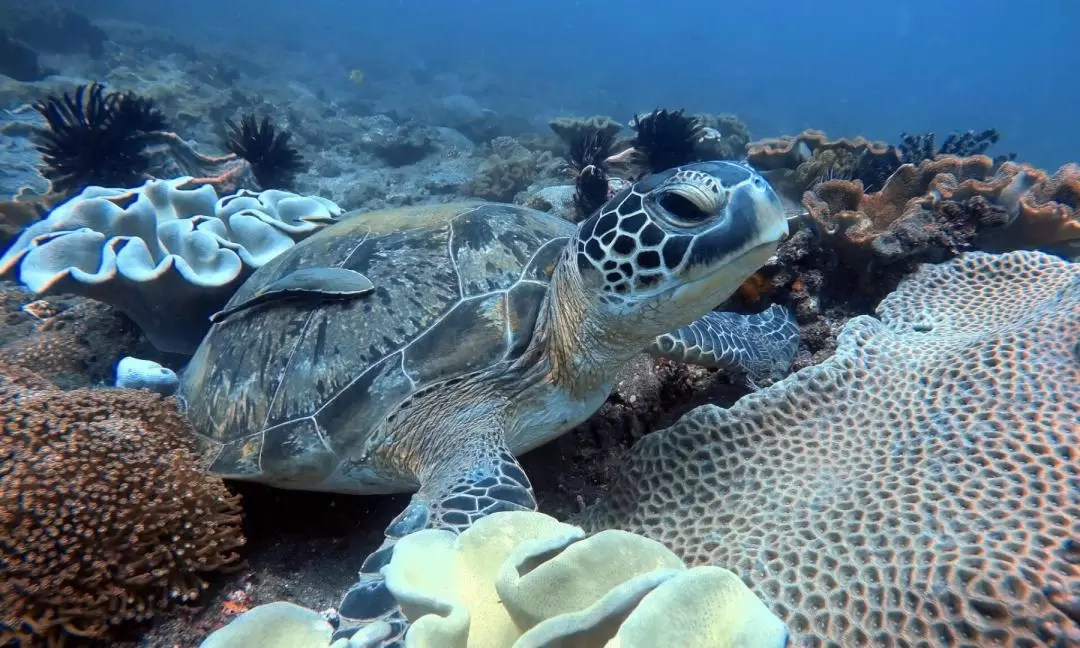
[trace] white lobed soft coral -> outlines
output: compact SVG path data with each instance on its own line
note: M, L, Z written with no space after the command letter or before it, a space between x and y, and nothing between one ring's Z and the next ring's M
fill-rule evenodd
M0 259L0 276L13 276L35 293L74 293L116 306L137 322L155 346L166 352L191 353L209 326L208 316L222 307L239 285L257 268L339 217L343 211L328 199L273 190L256 193L245 190L219 198L211 184L195 185L190 176L167 180L152 179L136 189L90 187L54 209L47 218L27 228Z
M405 648L552 648L563 645L584 648L784 648L789 631L731 571L710 565L688 569L676 555L659 543L629 532L610 530L591 535L539 512L499 512L483 518L459 536L447 530L423 530L404 537L395 546L392 561L382 570L388 588L411 623L405 637ZM247 618L255 609L209 637L200 648L237 648L254 645L284 645L266 642L268 626ZM318 620L315 612L282 608L290 617L276 616L273 637L307 635ZM370 648L381 645L380 628L367 627L349 639L332 643L331 648ZM315 633L310 641L295 646L326 647L330 641Z

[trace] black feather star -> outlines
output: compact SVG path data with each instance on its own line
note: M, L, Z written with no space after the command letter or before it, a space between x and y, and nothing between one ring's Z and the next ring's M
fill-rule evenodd
M700 160L697 150L697 145L704 133L704 126L697 118L685 116L683 110L671 111L664 109L656 109L642 116L635 116L630 125L636 133L633 145L634 151L631 158L632 163L643 170L645 175L662 171Z
M276 128L267 116L259 123L254 114L249 113L242 116L240 123L226 122L227 132L227 148L250 164L256 180L262 189L290 187L297 172L304 170L306 166L302 157L297 150L289 145L291 133Z
M607 130L593 130L587 129L579 132L570 143L570 164L575 180L575 188L574 201L582 216L586 217L596 211L608 200L608 176L609 166L606 158L611 156L615 141L615 134Z
M139 132L151 132L167 130L167 123L164 115L155 106L152 100L141 97L131 92L112 93L108 98L115 117L127 124L131 128Z
M37 130L33 137L34 148L42 155L41 173L52 183L52 190L62 193L73 192L91 185L130 187L141 183L149 166L149 159L144 152L147 132L165 129L165 117L153 107L153 102L130 93L106 93L100 84L77 85L72 93L65 93L61 96L51 95L34 105L34 109L46 120L47 128Z

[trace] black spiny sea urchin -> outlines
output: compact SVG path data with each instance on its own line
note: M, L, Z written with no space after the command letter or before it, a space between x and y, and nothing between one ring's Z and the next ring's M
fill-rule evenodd
M262 189L290 187L296 173L306 167L303 159L297 150L289 145L291 133L276 128L266 116L259 123L253 113L242 115L239 125L230 121L226 122L228 150L244 159L250 164L256 180Z
M89 185L128 187L140 184L150 162L144 151L146 133L166 128L164 116L154 107L152 101L130 93L106 93L100 84L77 85L72 93L65 93L61 96L51 95L33 105L47 122L47 128L36 131L33 139L35 148L42 156L41 174L51 182L53 191L64 193L77 191Z
M656 109L642 116L635 116L631 124L636 133L632 161L647 174L664 171L675 167L700 160L696 148L698 143L704 133L704 127L698 119L684 115L684 110L671 111L664 109Z

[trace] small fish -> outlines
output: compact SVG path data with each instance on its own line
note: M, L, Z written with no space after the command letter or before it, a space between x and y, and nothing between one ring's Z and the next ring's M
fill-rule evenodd
M358 86L362 85L365 75L363 71L358 69L353 69L349 74L349 80L353 83Z
M211 315L208 320L213 323L220 323L233 314L259 305L287 299L312 299L316 300L341 299L363 296L375 292L374 284L364 275L355 271L334 267L314 267L297 270L274 282L245 301Z

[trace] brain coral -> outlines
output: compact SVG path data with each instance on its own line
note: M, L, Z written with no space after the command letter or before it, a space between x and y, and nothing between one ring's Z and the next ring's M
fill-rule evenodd
M692 411L670 428L645 437L632 450L608 497L574 520L589 531L620 527L664 542L691 565L713 563L736 571L807 646L1080 646L1080 266L1035 251L1004 254L969 253L942 265L922 267L879 305L877 319L865 315L851 320L842 332L835 356L743 399L727 410L708 405Z
M239 499L226 490L220 479L205 476L197 466L188 427L170 400L145 392L116 389L60 391L24 369L0 363L0 574L0 645L61 645L68 637L104 637L110 625L149 618L173 602L191 601L206 587L201 574L234 564L241 544Z

